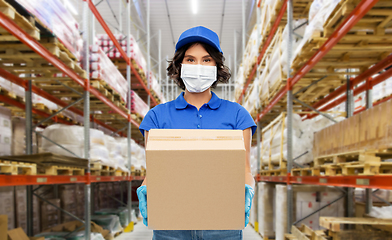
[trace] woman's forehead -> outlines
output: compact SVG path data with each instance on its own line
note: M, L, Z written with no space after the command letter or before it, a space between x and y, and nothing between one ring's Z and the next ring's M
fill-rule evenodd
M199 43L196 43L192 45L186 50L185 55L190 54L200 54L209 55L206 49Z

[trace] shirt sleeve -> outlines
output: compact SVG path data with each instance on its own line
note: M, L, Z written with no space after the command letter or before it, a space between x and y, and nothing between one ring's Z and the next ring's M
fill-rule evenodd
M157 129L159 128L157 116L154 109L152 109L148 111L148 112L142 121L142 122L139 127L139 129L143 136L144 136L144 131L148 131L151 129Z
M251 128L252 132L252 136L255 133L257 126L249 113L244 107L240 106L238 111L237 114L237 124L236 129L239 129L244 130L248 128Z

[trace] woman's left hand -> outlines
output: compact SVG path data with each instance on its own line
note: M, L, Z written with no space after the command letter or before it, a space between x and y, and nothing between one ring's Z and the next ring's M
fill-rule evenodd
M248 225L249 221L250 212L252 204L252 202L254 195L254 190L250 185L246 184L245 185L245 228Z

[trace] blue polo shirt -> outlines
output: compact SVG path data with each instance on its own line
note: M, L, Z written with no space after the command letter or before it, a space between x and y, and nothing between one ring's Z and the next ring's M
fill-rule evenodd
M188 104L184 98L184 91L175 100L162 104L158 105L149 111L144 118L139 128L144 137L144 130L148 131L152 129L227 129L244 130L248 128L252 128L252 135L253 135L257 127L249 112L243 107L237 103L226 100L220 99L215 93L211 92L212 96L209 102L205 104L198 110L195 106Z

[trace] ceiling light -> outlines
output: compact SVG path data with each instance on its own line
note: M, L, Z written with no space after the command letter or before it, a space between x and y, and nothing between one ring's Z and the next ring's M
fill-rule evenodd
M197 14L198 11L197 0L191 0L191 6L193 14Z

